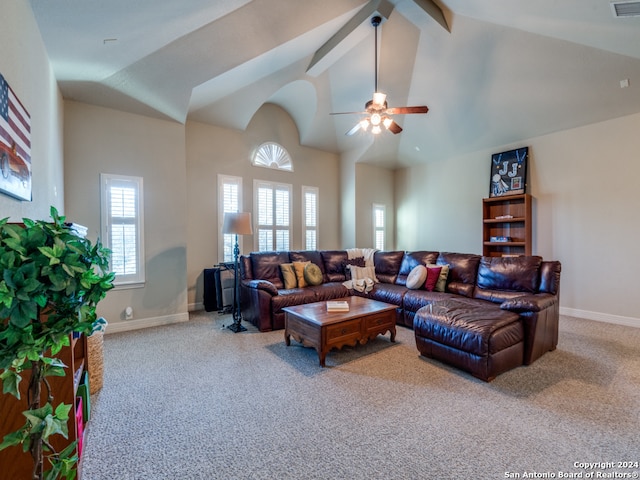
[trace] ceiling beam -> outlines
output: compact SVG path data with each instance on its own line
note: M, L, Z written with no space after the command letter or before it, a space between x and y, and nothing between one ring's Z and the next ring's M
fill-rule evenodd
M446 20L442 10L433 0L414 0L415 3L421 8L438 23L450 33L451 31Z
M357 28L366 20L367 20L376 12L387 20L395 7L387 0L370 0L366 5L326 42L316 51L306 72L313 76L317 76L323 71L332 63L327 61L328 55L339 45Z

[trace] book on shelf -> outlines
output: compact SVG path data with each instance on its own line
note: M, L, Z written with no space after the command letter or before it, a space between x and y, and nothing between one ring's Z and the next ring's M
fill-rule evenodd
M512 238L507 236L491 236L490 238L490 242L495 242L499 243L510 242L512 241Z
M349 303L346 301L327 301L326 303L326 307L328 312L345 312L349 311Z

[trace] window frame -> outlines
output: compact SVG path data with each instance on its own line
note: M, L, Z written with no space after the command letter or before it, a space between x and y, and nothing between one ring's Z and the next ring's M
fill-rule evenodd
M302 243L305 250L318 250L319 226L319 188L317 187L302 185ZM315 225L311 226L307 225L307 194L313 194L315 197L315 206L314 211ZM315 244L311 248L308 243L307 233L311 231L315 232Z
M251 162L253 166L288 172L294 172L292 157L283 146L276 142L269 141L261 144L257 147L251 158ZM267 158L269 163L265 163Z
M235 235L228 234L231 238L232 246L229 260L225 256L225 235L222 231L224 220L224 215L226 211L230 212L233 210L226 210L224 186L228 184L237 186L237 211L234 213L242 212L243 188L243 178L241 177L222 174L218 174L218 250L218 258L220 263L234 262L233 247L235 244ZM238 235L238 243L241 253L243 250L243 242L244 236Z
M380 204L374 203L372 209L373 238L373 247L379 250L384 250L386 246L386 207L384 204ZM382 226L378 228L377 221L377 212L382 212ZM382 246L378 245L377 238L380 231L382 235Z
M134 176L100 173L101 205L101 236L103 245L113 252L113 245L111 234L114 217L111 208L111 188L118 186L130 186L134 188L136 193L135 208L135 217L132 222L135 226L136 234L136 270L135 274L116 275L113 284L116 289L143 287L146 281L145 270L144 231L144 215L143 178ZM111 255L108 266L113 270L113 259Z
M292 194L293 190L292 185L282 182L254 179L253 184L254 208L253 222L254 236L254 247L255 251L265 251L290 250L292 242ZM272 189L272 211L272 225L260 224L260 208L259 189L265 186ZM288 201L287 218L288 224L286 227L277 225L277 203L276 191L286 191L288 194ZM261 230L266 230L270 229L272 233L271 238L271 248L264 249L260 250L260 244ZM278 236L277 231L286 231L288 235L288 247L280 249L277 248Z

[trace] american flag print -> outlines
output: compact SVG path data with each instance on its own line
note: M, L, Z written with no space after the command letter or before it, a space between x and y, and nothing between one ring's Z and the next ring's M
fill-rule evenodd
M24 200L31 200L31 117L8 84L4 76L0 73L0 191Z

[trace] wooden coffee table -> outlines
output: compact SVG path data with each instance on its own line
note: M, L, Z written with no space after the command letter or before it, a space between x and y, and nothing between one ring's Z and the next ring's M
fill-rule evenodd
M380 334L384 335L389 330L391 342L395 342L396 328L396 306L391 304L357 296L335 299L349 303L349 312L327 312L326 301L317 302L308 304L283 308L285 315L285 344L289 346L291 337L305 346L314 348L318 352L320 366L324 367L327 353L334 348L339 349L346 345L353 346L364 343Z

